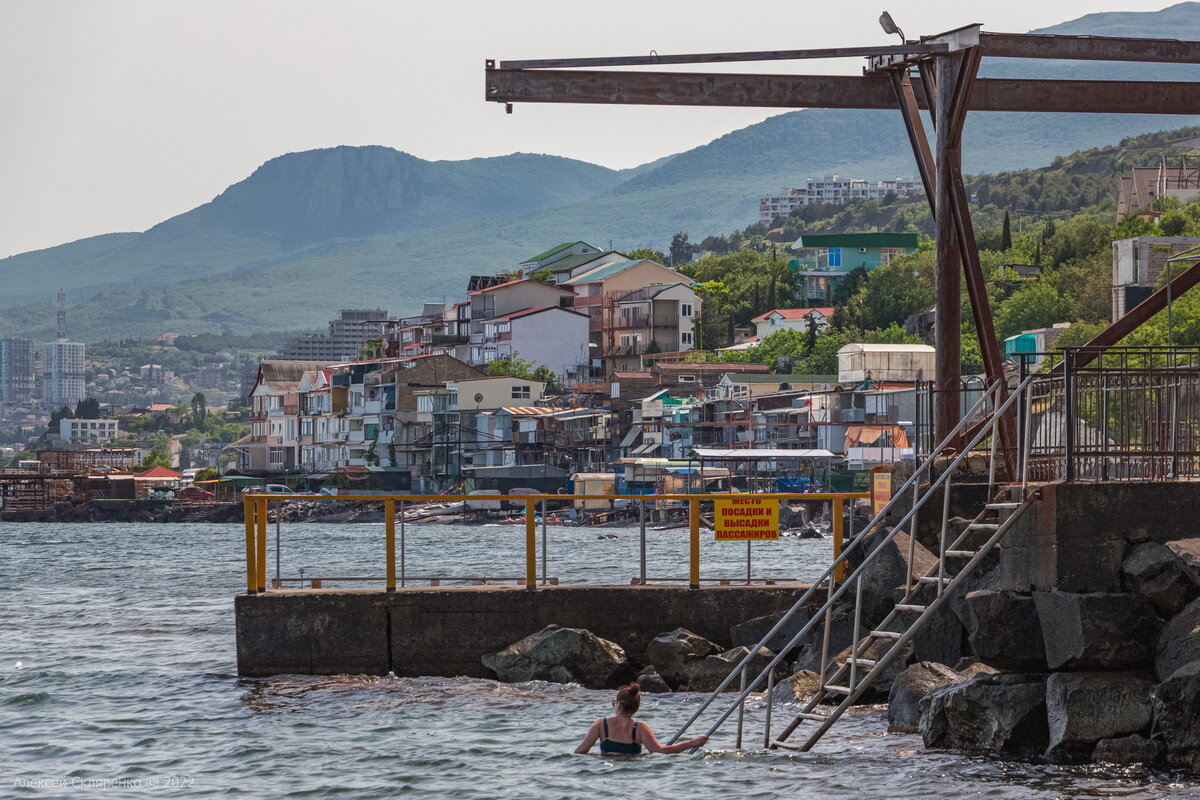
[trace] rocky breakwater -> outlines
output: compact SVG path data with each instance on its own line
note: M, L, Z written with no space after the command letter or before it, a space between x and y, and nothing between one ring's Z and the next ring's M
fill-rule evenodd
M483 656L482 663L502 682L520 682L538 680L561 683L576 683L594 689L613 688L636 679L645 692L714 691L750 651L747 645L723 646L682 628L662 633L648 644L644 654L629 655L618 645L583 629L551 625L514 643L503 650ZM758 675L776 654L760 647L749 663L750 676ZM736 690L740 686L735 679L728 690Z
M892 683L888 718L894 730L919 731L926 746L1063 762L1156 763L1200 771L1200 581L1196 554L1200 552L1200 539L1163 543L1148 541L1131 543L1115 566L1115 590L1078 592L1056 591L1017 592L994 588L975 588L948 602L962 628L963 660L951 667L943 660L919 661L908 666ZM997 583L994 575L982 575L975 583L985 587Z

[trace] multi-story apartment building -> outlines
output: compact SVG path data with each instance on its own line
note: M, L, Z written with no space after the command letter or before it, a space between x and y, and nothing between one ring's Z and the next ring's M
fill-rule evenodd
M13 407L30 405L34 399L35 380L33 343L27 339L0 339L0 405Z
M581 365L588 365L588 316L570 308L574 295L572 289L540 282L526 278L503 283L470 292L470 349L467 362L482 367L495 360L518 353L524 359L537 365L543 365L565 378L575 375Z
M691 287L694 282L685 275L649 259L620 261L597 266L560 281L558 285L575 291L574 308L589 315L589 332L595 370L604 376L626 368L637 369L640 358L653 341L660 352L676 352L694 349L694 321L702 302Z
M44 345L43 376L43 397L45 402L52 407L73 406L85 398L86 394L85 377L85 344L59 339Z
M1136 237L1112 242L1113 263L1112 272L1112 301L1111 318L1114 322L1153 293L1159 277L1168 259L1186 250L1200 246L1200 238L1188 237Z
M889 263L893 257L916 252L919 241L919 234L897 233L851 233L839 234L805 235L792 244L792 250L797 254L796 267L804 278L799 300L822 307L831 305L834 292L846 274L859 267L869 271Z
M300 435L299 387L307 372L322 369L326 365L320 362L289 360L267 360L260 362L254 384L250 393L251 415L251 433L247 440L238 444L239 466L243 470L264 473L283 473L295 470L300 462Z
M339 311L338 318L330 322L328 334L307 334L291 341L280 353L279 360L303 360L332 362L345 361L356 357L369 341L382 338L388 321L388 313L383 310L356 310L344 309Z
M796 209L815 204L842 205L858 199L883 198L889 194L900 196L923 188L916 180L909 178L897 178L893 180L870 181L860 178L843 179L835 174L818 179L808 178L803 188L783 188L779 194L760 198L760 221L769 224L782 217L787 217Z
M119 437L118 420L112 419L84 419L64 418L59 421L59 438L64 442L70 445L100 445Z

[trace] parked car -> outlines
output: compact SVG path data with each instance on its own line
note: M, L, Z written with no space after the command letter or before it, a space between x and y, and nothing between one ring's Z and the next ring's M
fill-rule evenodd
M177 491L177 497L189 500L216 500L216 494L197 486L188 486Z
M259 485L249 486L242 490L244 494L293 494L302 493L292 489L285 485L277 484L268 484L264 485Z

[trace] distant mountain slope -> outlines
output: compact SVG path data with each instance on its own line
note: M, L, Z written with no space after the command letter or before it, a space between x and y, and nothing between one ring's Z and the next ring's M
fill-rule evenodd
M71 334L86 339L142 335L159 331L248 333L259 330L319 327L340 307L363 305L404 313L426 300L460 297L467 275L515 265L522 258L558 242L579 239L613 247L665 246L675 231L686 230L695 238L742 227L756 221L759 195L833 171L874 179L915 173L912 157L896 112L813 110L784 113L689 151L621 172L567 159L524 154L459 162L430 162L384 147L343 147L285 155L272 160L210 202L140 234L112 234L1 260L0 334L49 335L54 320L47 300L60 285L72 287L71 321ZM1130 135L1200 123L1200 117L972 113L967 120L965 158L969 173L1013 170L1047 164L1057 155L1112 143ZM1156 36L1200 40L1200 3L1184 3L1156 12L1093 14L1037 32ZM1032 77L1175 79L1195 71L1193 66L1003 60L985 65L987 74Z
M343 147L288 154L271 160L206 204L157 225L144 233L101 236L0 260L0 280L5 282L4 305L47 300L61 285L72 287L72 301L115 288L167 285L201 277L333 253L374 237L410 236L449 227L475 217L569 203L612 188L623 179L616 170L556 156L522 154L454 162L431 162L385 147Z

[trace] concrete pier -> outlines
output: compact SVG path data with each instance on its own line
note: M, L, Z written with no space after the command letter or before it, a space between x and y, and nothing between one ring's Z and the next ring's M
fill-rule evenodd
M282 674L378 674L492 677L479 659L551 624L583 628L622 646L636 661L643 661L647 642L665 631L681 626L714 641L729 641L731 626L756 617L779 613L792 606L808 586L727 586L692 589L667 586L554 586L530 590L509 586L433 587L404 588L390 594L377 589L274 590L264 595L239 595L235 601L239 674L248 678Z

